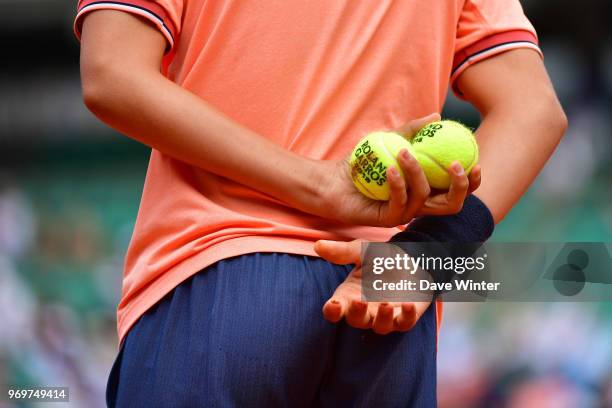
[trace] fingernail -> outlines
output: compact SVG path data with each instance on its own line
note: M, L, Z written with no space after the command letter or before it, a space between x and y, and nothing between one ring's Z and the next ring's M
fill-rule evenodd
M407 160L410 160L411 157L407 149L403 149L401 152L402 157Z
M395 178L399 177L399 173L397 169L394 167L390 167L389 172L390 176Z
M365 302L361 301L355 301L354 304L356 308L360 309L364 309L368 306L367 305Z
M387 304L381 304L379 307L379 312L383 313L387 313L392 314L393 312L393 308L391 305Z
M406 303L402 304L402 311L405 312L412 312L414 309L414 305L410 303Z
M464 175L464 170L460 163L459 162L455 162L452 166L455 173L460 176Z

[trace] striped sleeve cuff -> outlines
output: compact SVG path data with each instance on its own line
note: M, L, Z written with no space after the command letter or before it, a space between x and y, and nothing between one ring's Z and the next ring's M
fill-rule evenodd
M532 48L542 56L536 35L529 31L517 30L499 33L484 38L456 53L454 58L451 76L451 81L452 89L458 97L462 97L462 92L456 87L456 80L466 68L478 62L509 50L523 48Z
M174 47L174 41L176 33L174 26L163 7L153 2L144 0L131 0L127 2L91 0L80 0L76 17L74 23L74 31L76 36L80 42L82 22L84 16L91 11L104 9L111 10L116 10L131 13L137 15L146 19L152 23L159 29L166 39L168 43L168 51Z

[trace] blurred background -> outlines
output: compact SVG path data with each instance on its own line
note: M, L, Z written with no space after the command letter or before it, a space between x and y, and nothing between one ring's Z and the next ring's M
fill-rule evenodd
M83 106L80 94L77 43L70 28L77 1L67 0L0 0L0 42L4 54L0 76L0 386L70 386L71 406L103 407L106 379L116 351L115 309L120 295L123 258L135 219L150 151L100 124ZM439 348L439 393L440 407L612 407L612 304L604 303L450 304L446 307ZM612 8L609 0L531 0L522 3L539 33L546 63L571 123L567 136L531 190L495 232L495 241L612 241ZM444 114L477 127L479 115L468 105L450 97ZM0 407L27 406L0 402Z

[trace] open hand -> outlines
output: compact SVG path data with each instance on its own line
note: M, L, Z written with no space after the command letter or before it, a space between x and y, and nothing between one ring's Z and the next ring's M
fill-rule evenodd
M355 264L356 266L342 283L337 288L333 295L323 306L323 315L330 322L337 322L344 318L349 326L361 329L370 329L379 334L386 334L396 331L402 332L411 330L432 302L366 302L362 300L361 287L362 272L360 259L362 240L357 240L346 242L319 240L315 244L315 251L323 258L330 262L338 264Z

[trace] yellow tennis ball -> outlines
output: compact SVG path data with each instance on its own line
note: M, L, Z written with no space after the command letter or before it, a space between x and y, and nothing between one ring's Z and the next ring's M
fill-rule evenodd
M356 188L363 194L369 198L376 200L387 201L390 197L390 189L387 180L387 169L393 165L399 171L401 176L404 177L403 173L396 159L401 149L404 148L410 150L410 143L403 137L397 133L378 131L369 134L359 141L351 154L349 163L350 167L351 177Z
M457 121L445 120L431 123L422 128L410 141L412 147L411 151L423 169L429 183L431 187L439 189L448 189L451 182L449 173L451 164L455 161L459 161L468 174L478 161L478 146L472 131Z

